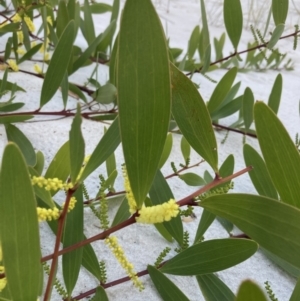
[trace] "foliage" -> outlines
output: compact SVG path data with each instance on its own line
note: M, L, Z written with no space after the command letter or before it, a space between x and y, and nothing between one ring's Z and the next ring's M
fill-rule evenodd
M266 300L265 295L257 285L247 280L241 284L236 296L214 273L235 266L255 254L259 245L271 259L288 271L300 274L300 238L299 139L294 143L277 116L283 86L281 73L277 75L267 103L256 102L251 88L247 87L241 95L237 96L241 83L235 83L238 72L267 69L292 68L291 61L275 47L280 39L293 37L296 49L299 30L296 24L295 31L283 36L288 10L288 0L273 0L266 28L273 26L270 39L252 26L254 42L249 42L246 50L238 51L243 29L243 14L240 0L224 0L223 12L226 32L211 42L204 0L200 1L202 24L192 31L186 52L169 46L157 13L150 0L127 0L119 22L120 0L114 0L112 5L85 0L83 4L74 0L37 2L13 0L9 10L9 3L1 1L4 10L1 14L0 34L6 38L0 85L0 123L4 125L8 142L3 152L0 176L0 300L51 300L52 288L56 289L63 300L79 300L94 294L93 300L109 300L106 288L131 280L138 290L145 289L141 276L148 274L162 300L188 300L187 296L165 275L194 276L205 300ZM15 123L38 121L39 116L73 117L68 141L61 146L48 167L44 168L45 155L40 151L36 151L31 142ZM145 257L144 270L137 272L114 234L136 223L153 224L162 240L167 241L153 266ZM245 168L234 173L234 158L231 154L221 165L215 132L218 128L258 138L262 155L248 144L244 144ZM23 111L24 102L19 101L26 90L7 79L10 72L28 73L43 80L38 110ZM221 68L228 69L217 85L206 103L192 80L192 74L199 73L208 78L207 73ZM89 147L82 130L83 119L106 122L109 126L92 153L85 158L85 150ZM204 234L216 218L230 234L234 225L244 232L243 237L204 240ZM52 254L41 257L39 222L46 222L56 236ZM126 273L126 277L107 282L104 248L112 253ZM248 172L258 195L228 193L233 187L232 179ZM162 170L172 151L174 133L180 133L182 137L180 146L184 162L171 162L172 174L164 175ZM193 216L193 207L204 207L194 239L184 229L181 216ZM100 283L75 297L74 292L82 267ZM189 186L199 188L177 201L167 180L176 177ZM84 234L85 218L91 211L99 220L99 233L88 238ZM115 152L121 142L125 163L122 167L125 191L118 191L115 184L121 162L116 161ZM88 179L105 162L107 176L99 175L100 183L91 197L87 187ZM97 35L94 22L95 14L111 14L110 22L103 32ZM93 71L85 84L72 82L70 76L78 74L87 66L93 66ZM61 92L63 111L47 111L58 88ZM103 86L98 79L98 69L101 64L109 66L109 80ZM200 175L189 171L205 161L210 169ZM223 125L219 121L228 116L239 116L230 128ZM224 57L223 52L227 36L232 44L233 52ZM36 61L34 72L24 71L22 63ZM81 33L87 44L85 50L76 45L76 39ZM191 164L191 147L204 160ZM100 252L91 243L99 240L105 241ZM290 300L296 300L299 293L299 280L294 291ZM77 98L77 108L69 108L70 97ZM118 207L113 219L110 205L113 201ZM271 299L276 299L267 281L266 290ZM59 190L64 191L64 203L59 202ZM47 275L45 288L43 282L43 269ZM215 50L215 62L212 54Z

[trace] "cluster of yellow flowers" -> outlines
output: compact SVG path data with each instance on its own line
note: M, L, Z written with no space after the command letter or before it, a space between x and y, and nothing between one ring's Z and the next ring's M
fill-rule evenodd
M152 224L157 223L161 223L165 221L170 221L172 217L176 217L179 213L179 207L175 200L174 199L170 199L169 201L159 205L148 207L143 206L139 211L139 215L136 219L137 222L142 223L147 223Z
M33 176L31 180L32 185L38 185L39 187L43 187L44 189L48 191L67 190L73 188L73 184L71 183L65 183L61 180L57 178L49 178L47 179L41 176L37 177L38 176ZM60 210L56 207L49 209L37 207L37 213L39 222L45 221L49 221L58 219L60 216ZM70 212L74 208L77 201L75 197L71 197L68 208L68 212Z
M58 208L54 207L53 209L49 209L37 207L37 211L38 219L39 222L45 221L49 221L58 219L60 215L60 212Z
M31 181L32 185L37 185L40 187L44 187L46 191L54 190L52 191L63 190L67 190L73 188L73 184L71 183L65 183L61 180L57 178L49 178L47 179L41 176L37 177L38 176L33 176Z
M127 171L125 166L123 164L122 171L123 169L124 184L127 198L129 205L131 215L138 211L139 215L136 219L137 222L142 223L147 223L152 224L157 223L161 223L165 221L169 221L172 217L176 217L179 213L179 207L174 199L170 199L169 201L162 204L149 207L145 207L144 204L141 209L138 209L135 199L133 195L128 177Z
M19 69L18 65L17 65L15 60L10 59L8 60L7 61L7 62L9 66L12 70L16 72L20 70Z
M0 278L0 292L4 289L7 283L7 280L5 276L4 278ZM4 266L0 265L0 274L4 274L5 271ZM0 262L2 262L2 249L0 244Z
M105 242L111 250L114 255L122 267L133 282L133 283L141 292L144 288L143 284L139 279L136 272L135 272L133 264L129 262L125 256L124 251L120 246L118 243L117 237L113 236L112 236L105 239Z
M38 219L39 222L45 221L49 221L58 219L60 217L61 211L56 207L51 208L53 209L49 209L38 207L37 207L37 211ZM69 212L74 209L75 205L77 201L75 197L71 197L68 208L68 212ZM64 206L64 202L63 205L61 206Z

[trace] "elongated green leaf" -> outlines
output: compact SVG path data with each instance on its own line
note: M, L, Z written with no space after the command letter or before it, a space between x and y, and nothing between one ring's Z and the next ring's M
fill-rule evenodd
M182 136L181 143L181 150L184 160L184 162L188 162L187 161L190 157L191 148L189 144L184 136Z
M94 23L92 17L92 13L90 5L88 0L85 0L84 3L84 36L89 46L95 38L95 32Z
M116 162L115 155L113 152L106 160L106 166L107 176L110 176L115 170L116 172Z
M177 123L180 130L194 150L208 162L216 172L218 169L218 157L216 140L208 111L202 98L198 91L192 82L180 71L171 63L172 87L172 113Z
M7 116L3 115L1 116L0 117L0 124L7 124L11 123L22 122L33 118L35 116L31 115L15 115Z
M56 21L56 34L58 38L60 38L67 25L69 21L69 16L68 12L67 5L66 1L59 1L58 6L57 16Z
M68 75L66 71L65 74L63 78L60 86L61 90L62 96L64 107L65 109L66 107L68 98L69 90Z
M300 278L299 278L294 289L292 294L289 300L290 301L296 301L300 299Z
M244 261L253 255L258 250L258 246L254 241L242 239L217 239L203 242L192 246L178 254L166 263L160 270L161 272L170 274L186 276L199 275L211 273L223 270L238 264Z
M99 142L91 156L83 171L80 181L82 181L91 173L105 161L116 149L120 143L120 135L119 130L118 117L117 117L108 129Z
M17 83L13 83L9 81L6 81L5 87L7 91L8 90L11 91L15 85L16 87L15 86L17 92L18 91L26 92L23 88L17 85L15 84ZM4 84L3 83L3 79L0 80L0 85Z
M278 195L267 169L265 163L261 157L256 151L256 150L249 145L245 143L243 150L244 154L244 158L246 166L253 166L253 169L248 173L255 188L260 195L269 197L274 199L278 199Z
M192 59L198 46L199 42L200 34L200 30L199 25L197 25L192 32L189 40L188 47L188 52L187 50L188 56L191 60Z
M205 184L206 183L204 179L198 175L194 173L187 173L179 175L179 178L184 181L187 185L192 186L200 186Z
M271 91L268 101L268 105L273 111L276 115L278 112L282 91L282 81L283 83L282 75L279 73L276 78Z
M19 22L17 23L11 23L4 26L0 28L0 33L14 32L18 31L20 27L20 23Z
M113 38L113 36L116 30L116 20L113 20L107 27L103 33L102 35L102 39L97 48L97 51L104 52L107 50L108 46L110 46L111 42Z
M169 157L170 154L172 149L173 142L173 138L172 133L169 133L167 136L164 147L161 158L160 159L159 166L158 164L158 169L161 169Z
M44 167L44 156L42 152L41 151L37 151L36 156L36 158L37 160L35 165L34 168L39 176L42 172Z
M112 6L104 3L93 3L89 5L90 12L93 14L101 14L112 11ZM84 12L84 7L80 10L83 10Z
M300 268L298 268L272 253L261 247L260 246L260 250L271 260L280 267L291 275L296 278L299 278L300 276Z
M223 10L224 16L224 21L226 30L235 50L237 50L237 49L240 39L242 33L243 23L243 18L242 9L241 5L240 0L224 0L224 6Z
M69 83L69 90L73 93L75 94L86 103L87 103L87 100L85 95L76 85Z
M117 78L118 100L120 131L125 161L129 179L133 194L139 208L141 207L154 179L165 143L169 124L171 105L171 90L168 54L166 42L160 21L150 0L126 0L122 16L119 35Z
M284 30L285 26L284 24L278 24L272 34L271 38L268 43L267 48L270 49L274 48L275 44L276 45L280 38Z
M241 285L238 291L236 301L267 301L267 299L266 297L260 288L253 282L249 280L245 280Z
M253 117L254 103L254 97L253 93L251 89L247 87L244 92L243 101L243 114L245 129L248 131L253 121L254 115Z
M82 167L82 165L84 158L84 146L85 146L83 137L81 131L81 125L82 121L80 113L80 107L78 104L77 111L77 112L73 120L71 128L69 135L70 143L70 172L72 183L76 184L75 183Z
M12 104L5 105L0 107L0 112L10 112L15 111L23 107L24 105L24 103L10 103Z
M176 300L189 301L189 300L183 292L170 280L162 273L154 267L148 264L147 269L148 271L151 279L155 286L158 292L164 301L171 300Z
M93 298L94 301L109 301L109 300L104 288L102 286L98 286L96 290L96 293Z
M233 114L242 108L243 102L243 96L239 96L227 104L221 107L215 111L211 114L212 121L224 118Z
M158 170L151 188L149 192L150 198L151 200L153 205L158 205L168 201L174 198L173 194L167 182L161 172ZM176 241L181 245L183 244L183 227L181 219L179 215L178 215L174 218L173 218L168 222L164 222L163 224L164 226Z
M300 217L300 210L296 208L269 198L254 195L240 194L228 194L226 195L211 196L200 203L201 206L215 214L231 221L239 228L256 241L264 248L299 268L300 265L300 255L299 251L300 243L300 227L299 223Z
M289 1L287 0L272 0L272 12L274 21L276 26L282 23L283 24L285 23L288 11Z
M300 158L299 153L288 133L280 121L271 109L267 105L262 102L257 102L254 108L256 129L259 142L268 171L282 201L300 208L300 191L299 186L300 180L300 176L299 172L300 168Z
M117 61L118 55L117 57L118 47L118 36L117 36L113 45L110 59L109 70L109 79L112 84L116 86L116 71Z
M217 275L211 274L207 274L205 275L198 275L196 276L199 286L204 297L206 301L233 301L235 300L235 296L225 283L216 276Z
M198 227L195 237L194 242L194 244L201 242L201 241L203 238L203 236L206 231L215 219L215 215L208 211L204 209L202 213L200 221Z
M222 103L229 92L235 79L237 72L237 68L235 67L231 69L222 77L222 78L214 90L207 105L208 111L209 109L210 114L214 112Z
M74 39L75 25L73 20L68 23L68 24L62 34L56 47L54 51L48 68L45 77L42 88L40 102L40 106L44 106L54 95L62 81L63 78L69 64L70 56L72 49Z
M36 155L33 147L30 141L29 140L18 128L11 124L6 124L5 127L6 132L8 140L14 142L20 149L28 165L33 166L36 164Z
M63 242L63 247L65 248L78 242L82 241L84 237L83 232L83 205L82 188L80 185L77 189L73 196L76 198L76 204L73 210L67 213L64 229ZM83 248L79 248L63 255L62 260L62 264L63 276L66 289L69 297L71 295L77 281L81 265L83 252Z
M6 147L3 154L2 165L0 176L0 211L2 214L0 221L0 229L1 243L6 276L12 299L21 301L36 300L39 293L40 284L42 280L40 273L41 263L40 261L41 257L38 222L36 208L36 202L27 167L25 160L19 148L13 143L9 143Z
M207 16L206 11L205 4L204 0L200 0L201 13L202 27L201 34L201 38L199 47L203 48L201 49L203 50L199 52L205 54L204 57L207 55L205 53L207 48L210 44L209 28L208 27ZM203 59L204 61L204 58L200 58Z
M203 74L208 70L210 66L211 52L211 45L209 44L205 50L204 58L203 60L203 64L201 68L201 74Z

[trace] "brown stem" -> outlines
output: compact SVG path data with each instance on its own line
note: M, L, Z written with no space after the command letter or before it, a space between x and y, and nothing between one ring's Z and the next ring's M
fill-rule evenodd
M69 205L72 195L74 192L74 190L68 190L66 199L64 207L58 221L58 229L57 231L55 244L54 251L52 255L52 261L49 276L47 283L47 285L44 297L44 301L46 301L50 300L52 288L52 284L54 280L56 272L57 262L58 264L59 248L62 237L63 230L66 217L68 210Z
M193 206L198 205L194 200L194 198L203 193L221 184L223 184L245 173L253 169L252 165L247 167L231 175L224 178L219 177L221 176L216 176L214 180L210 183L201 188L188 196L177 202L178 205L181 206L189 205Z
M215 127L219 128L234 132L242 134L250 137L257 138L257 135L256 134L244 132L240 130L233 128L218 124L219 123L212 123Z

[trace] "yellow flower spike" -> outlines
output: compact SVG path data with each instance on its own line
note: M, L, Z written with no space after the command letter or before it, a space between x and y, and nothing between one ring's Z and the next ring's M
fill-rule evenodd
M160 205L153 206L151 207L147 207L143 206L139 211L139 215L140 216L136 217L136 221L140 223L149 223L147 224L161 223L165 221L170 221L172 217L176 217L179 213L179 207L175 200L174 199L170 199L169 201Z
M18 42L22 44L24 39L23 32L21 31L17 31L17 34Z
M133 264L129 262L125 256L124 252L120 245L118 243L118 239L114 236L110 236L112 237L109 237L104 240L105 242L111 250L114 255L120 264L132 281L135 286L141 291L145 288L143 284L139 279L136 272L135 272Z
M8 64L11 69L16 72L20 70L19 69L18 65L17 65L15 60L10 59L10 60L7 61Z
M52 190L54 191L61 190L67 190L72 188L74 186L70 183L63 183L63 181L57 178L53 178L45 179L45 178L41 176L39 177L33 176L31 180L32 184L33 185L37 185L40 187L44 187L46 191L47 189L48 191Z
M13 23L21 22L22 20L21 16L17 13L10 19L14 22Z
M35 27L31 19L26 15L24 16L24 20L30 32L34 32L35 31Z
M130 183L128 178L127 171L125 165L123 165L122 168L124 180L124 186L126 193L126 198L127 198L130 210L129 210L131 214L134 214L137 210L138 209L137 206L134 196L131 189Z

